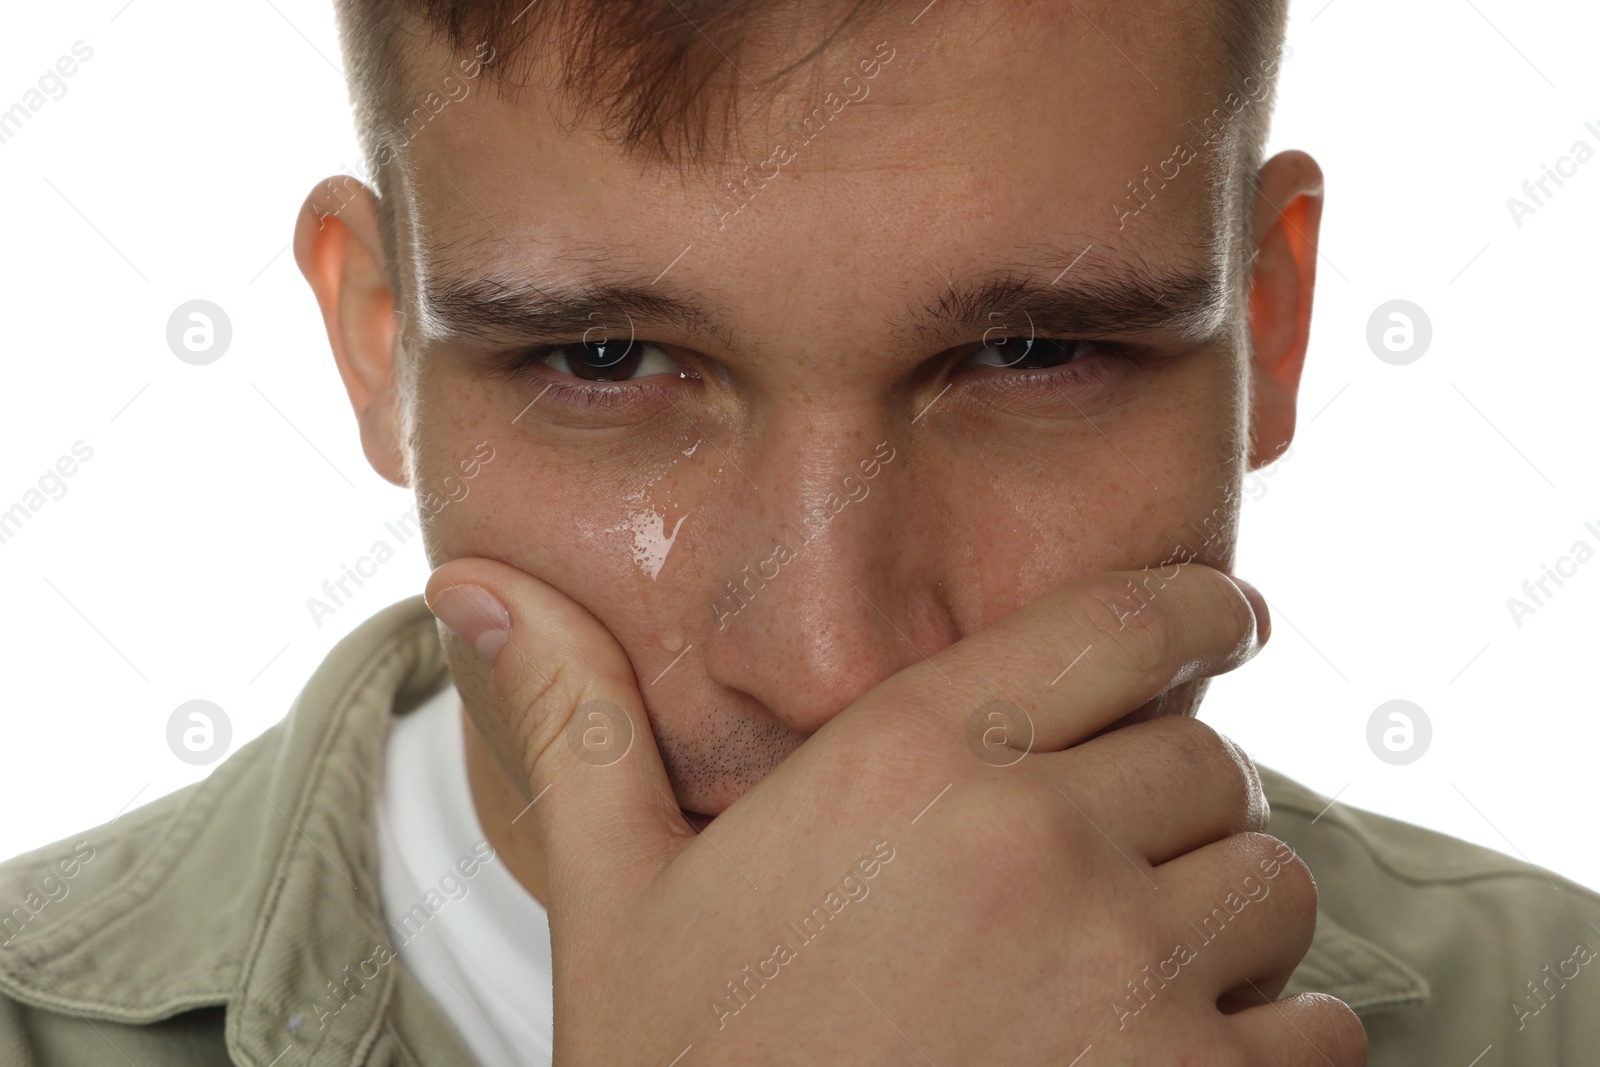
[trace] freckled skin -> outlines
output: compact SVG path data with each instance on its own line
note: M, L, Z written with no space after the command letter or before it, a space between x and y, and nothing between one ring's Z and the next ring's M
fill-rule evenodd
M912 307L938 300L948 278L1018 261L1041 240L1088 252L1076 271L1114 260L1202 272L1212 264L1206 244L1221 231L1199 164L1189 168L1124 232L1111 209L1143 166L1171 155L1173 130L1213 107L1221 75L1194 36L1208 31L1173 0L1163 22L1109 8L1096 17L1128 59L1070 17L995 1L935 8L914 27L872 27L821 56L822 86L886 38L896 48L865 101L853 103L725 229L717 229L709 179L651 166L583 127L568 133L538 100L474 93L410 145L400 216L401 260L406 286L405 358L418 361L410 442L368 414L369 455L410 448L411 478L429 485L487 438L496 450L467 498L424 524L430 563L471 555L501 560L547 581L593 613L629 653L678 803L693 811L718 814L838 712L883 679L1064 582L1096 572L1161 564L1182 544L1199 560L1231 572L1239 479L1290 437L1303 336L1283 367L1251 372L1248 309L1236 300L1227 327L1201 339L1151 338L1158 356L1135 366L1108 360L1074 384L1005 389L1006 368L956 369L982 333L932 338L889 325ZM667 266L677 290L700 294L742 345L640 325L638 336L661 345L696 378L639 379L649 398L606 408L537 395L553 377L496 378L469 347L435 343L416 298L426 256L463 272L567 276L564 248L608 248L649 278ZM516 733L478 660L451 657L467 708L470 770L481 814L525 805ZM637 564L629 519L646 506L684 524L653 580ZM804 76L741 130L746 146L763 146L814 103ZM717 605L783 541L795 554L720 624ZM543 885L536 838L521 829L496 842L535 894ZM1255 309L1257 335L1278 338L1299 310L1269 293ZM805 515L852 478L867 489L803 539ZM1193 714L1204 683L1187 683L1138 714ZM895 451L871 479L860 468L881 441ZM728 160L729 173L768 154L752 147ZM1036 261L1036 277L1047 284L1068 262ZM1202 520L1217 513L1231 518L1207 544ZM1155 90L1130 64L1156 74Z

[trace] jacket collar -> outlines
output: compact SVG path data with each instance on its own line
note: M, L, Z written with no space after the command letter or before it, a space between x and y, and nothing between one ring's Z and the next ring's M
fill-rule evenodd
M383 609L338 643L308 681L285 719L239 750L204 780L79 836L97 850L76 885L77 905L38 922L0 951L0 991L34 1006L93 1019L141 1025L200 1007L227 1005L227 1049L237 1062L265 1067L299 1046L288 1062L311 1067L337 1067L385 1059L374 1048L399 1040L386 1021L399 967L373 964L376 947L389 944L378 896L376 844L372 816L378 798L389 719L414 709L447 682L448 670L432 614L419 594ZM1416 971L1373 942L1341 926L1319 907L1315 938L1288 989L1328 991L1363 1015L1427 999L1428 984ZM33 883L64 846L50 846L8 863L2 889ZM218 866L218 855L241 856L241 862Z
M1429 984L1419 972L1372 941L1339 924L1319 905L1313 943L1284 990L1285 995L1307 991L1328 993L1343 1001L1362 1018L1387 1010L1425 1002L1432 996Z
M411 710L442 685L448 672L431 614L419 595L382 609L334 646L281 721L218 766L208 778L76 837L96 850L59 906L52 905L0 952L0 990L20 1001L69 1015L132 1024L152 1023L189 1009L227 1005L227 1050L238 1063L268 1065L299 1045L288 1063L333 1067L373 1061L374 1045L395 1040L384 1024L398 969L393 963L350 978L387 938L381 917L373 813L378 795L389 716ZM48 846L6 865L19 884L33 884L64 848ZM322 1027L318 1006L342 1009Z

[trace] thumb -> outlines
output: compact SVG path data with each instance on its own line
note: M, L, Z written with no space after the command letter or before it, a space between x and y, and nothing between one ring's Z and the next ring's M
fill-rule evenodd
M431 574L423 597L437 617L491 667L491 673L515 756L521 761L539 819L551 898L595 901L651 876L693 833L677 805L647 719L631 663L610 632L585 609L548 584L506 564L482 558L462 558L445 563Z

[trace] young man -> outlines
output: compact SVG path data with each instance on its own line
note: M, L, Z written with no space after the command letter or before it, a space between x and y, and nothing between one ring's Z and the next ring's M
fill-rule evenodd
M1316 163L1299 151L1260 160L1286 15L1273 0L865 3L843 10L771 0L546 0L530 4L340 0L347 66L378 188L339 178L313 190L296 224L295 255L317 298L369 460L382 477L417 490L433 574L424 595L386 608L338 645L280 724L195 786L0 869L1 900L34 899L73 878L71 905L22 909L0 952L0 1062L299 1065L892 1063L1525 1064L1585 1061L1600 1044L1600 980L1585 978L1600 915L1595 895L1498 854L1336 804L1266 770L1193 718L1209 676L1240 666L1270 634L1265 600L1231 573L1241 477L1288 446L1309 326L1323 188ZM1317 730L1285 694L1284 728Z

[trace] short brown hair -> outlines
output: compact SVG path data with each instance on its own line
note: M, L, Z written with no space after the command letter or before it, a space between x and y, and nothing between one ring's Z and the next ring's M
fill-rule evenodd
M734 103L746 79L735 63L751 28L788 10L797 26L820 17L812 48L758 83L764 89L779 85L858 22L869 20L887 6L885 0L846 0L842 16L828 0L819 13L816 0L424 0L335 0L359 136L380 198L380 234L398 300L401 274L393 259L396 247L391 146L400 116L412 113L416 90L406 68L420 41L440 41L456 56L487 48L492 60L482 68L489 85L514 92L524 87L516 74L538 57L528 55L531 41L558 54L558 87L579 115L598 114L598 128L629 150L646 152L661 160L693 164L735 128ZM1228 87L1259 77L1283 42L1288 0L1217 0L1218 44ZM1249 250L1255 174L1264 146L1273 99L1269 91L1229 128L1230 158L1210 160L1214 179L1231 187L1234 252Z

